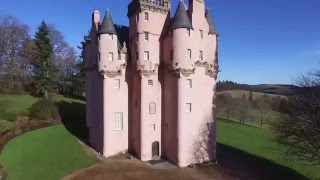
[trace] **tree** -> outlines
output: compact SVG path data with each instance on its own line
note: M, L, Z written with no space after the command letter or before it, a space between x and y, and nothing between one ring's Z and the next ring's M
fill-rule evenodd
M244 93L241 99L239 99L239 119L241 124L244 124L246 119L248 118L249 107L249 103L245 95Z
M306 75L302 75L296 82L302 89L299 93L292 98L290 98L287 107L287 113L278 121L273 124L273 128L276 133L278 137L279 142L289 146L288 153L293 154L300 159L305 160L313 164L320 164L320 71L318 70L310 73Z
M23 50L24 44L29 38L29 26L22 24L15 18L11 16L4 15L0 15L0 70L4 75L1 83L1 88L5 89L10 93L13 88L21 88L21 84L27 76L26 71L28 60L23 57Z
M253 93L251 89L249 93L249 98L248 98L250 102L253 102Z
M36 68L36 78L37 80L36 85L37 91L38 93L43 95L47 98L48 97L48 93L56 93L58 90L59 76L59 72L55 65L53 61L53 47L50 40L49 35L49 30L47 24L43 20L41 24L38 28L38 30L36 33L34 42L35 44L34 57Z
M260 122L261 127L265 122L267 118L267 113L269 109L270 111L270 106L266 100L266 96L262 96L261 98L257 99L257 102L256 102L258 109L258 113L259 111L258 115Z

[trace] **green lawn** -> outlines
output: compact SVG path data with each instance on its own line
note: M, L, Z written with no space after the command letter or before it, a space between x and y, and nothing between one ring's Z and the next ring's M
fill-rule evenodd
M276 165L280 165L294 170L306 177L312 179L320 179L320 166L312 166L304 165L305 163L296 160L292 157L285 155L285 147L278 144L275 140L275 138L270 130L266 128L261 128L245 125L241 125L236 122L227 122L220 118L218 122L218 143L240 150L239 152L241 152L252 155L256 157L268 160ZM269 167L274 169L272 170L277 170L273 167ZM255 161L262 161L260 159Z
M28 109L37 99L34 97L28 94L12 95L8 95L0 94L0 119L11 121L15 120L17 116L22 114L26 114L28 113Z
M94 163L93 159L87 155L77 141L77 138L70 134L63 125L59 125L27 133L14 139L7 144L0 155L0 162L5 168L9 175L8 180L44 180L42 179L51 180L56 180L78 169L89 166Z

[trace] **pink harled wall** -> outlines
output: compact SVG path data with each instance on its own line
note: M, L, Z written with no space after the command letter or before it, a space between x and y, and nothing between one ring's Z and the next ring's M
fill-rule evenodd
M133 108L133 126L132 130L133 136L133 151L139 156L142 161L152 160L152 142L159 142L159 156L161 156L161 133L162 129L161 116L161 85L159 78L158 66L160 65L160 42L161 42L160 38L166 21L168 17L168 14L164 14L147 10L142 10L140 13L132 15L129 19L130 23L130 46L133 69L135 71L133 81L133 97L134 101ZM149 107L150 103L156 103L156 114L149 114ZM149 51L149 60L144 60L144 52ZM145 32L149 32L149 40L145 40ZM149 20L145 20L145 12L149 13ZM152 86L148 86L148 80L152 80L153 84ZM152 124L155 124L155 130L150 129ZM136 52L138 52L140 56L136 57ZM139 16L139 20L137 22L137 16Z
M168 35L164 41L164 52L165 62L170 63L173 69L196 69L189 75L170 73L165 73L164 104L165 109L164 114L164 124L165 129L164 134L164 154L167 159L181 167L184 167L192 164L215 159L215 123L213 118L215 113L214 99L214 90L216 82L214 78L206 74L206 68L195 64L199 59L200 50L203 52L203 60L200 62L206 62L213 65L215 61L217 47L216 35L209 34L209 28L208 23L205 17L205 7L203 1L194 0L190 0L191 9L189 11L193 26L193 30L191 30L191 36L188 36L187 29L182 28L174 30L172 37ZM186 112L186 103L191 103L191 112ZM169 62L170 52L169 48L173 49L173 60ZM187 56L188 49L191 49L192 56L190 60ZM187 79L192 79L192 88L188 87ZM203 39L200 38L200 30L203 30ZM205 149L199 148L201 146L207 148Z
M105 74L103 78L103 96L99 97L104 101L103 107L104 131L104 148L103 155L108 157L128 150L128 86L126 79L126 69L121 67L126 63L126 59L118 53L118 37L113 34L101 34L100 37L99 43L100 62L98 63L98 67L99 71L103 71L116 72L121 71L121 74L115 76L113 75ZM123 125L122 129L115 129L115 113L123 113ZM113 59L111 62L109 59L109 53L113 53ZM120 81L119 88L116 87L116 80Z
M216 81L212 73L213 67L217 65L216 55L217 51L217 35L209 33L209 26L205 16L205 6L203 0L189 0L190 8L188 12L193 26L190 37L184 28L176 29L171 33L167 30L169 22L169 13L147 10L143 8L141 12L132 13L129 18L130 29L129 34L129 61L122 58L118 60L118 50L117 37L110 38L109 34L102 34L99 41L97 37L97 26L100 21L100 14L95 11L93 15L93 30L91 42L85 45L86 72L87 114L87 124L90 130L90 142L95 149L107 156L115 155L128 149L142 161L152 160L152 143L159 142L159 156L164 158L177 165L183 167L193 164L216 159L216 154L215 89ZM123 130L114 130L115 112L123 112ZM150 114L149 110L150 103L156 103L156 114ZM121 71L121 75L111 75L106 73L102 76L98 71L117 72ZM115 89L114 79L120 79L120 89ZM109 52L114 52L114 61L108 61ZM149 51L149 60L144 60L144 51ZM186 112L186 103L191 103L191 112ZM149 41L144 40L144 32L149 32ZM199 62L199 52L203 51L203 60ZM145 20L144 13L149 12L149 21ZM120 68L125 62L131 62L126 68ZM192 52L192 58L187 58L189 48ZM188 87L188 80L192 80L192 88ZM154 85L148 86L148 80L152 80ZM203 30L203 39L200 38L200 30ZM170 58L170 50L173 50L173 59ZM151 124L155 124L155 130L151 129ZM98 63L98 53L100 53L100 62ZM139 21L135 20L139 14ZM135 52L139 52L138 57Z

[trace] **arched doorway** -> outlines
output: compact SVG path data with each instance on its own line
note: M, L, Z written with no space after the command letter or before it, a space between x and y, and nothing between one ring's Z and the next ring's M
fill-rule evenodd
M155 141L157 142L153 142L152 145L152 155L153 159L155 159L159 158L159 142Z

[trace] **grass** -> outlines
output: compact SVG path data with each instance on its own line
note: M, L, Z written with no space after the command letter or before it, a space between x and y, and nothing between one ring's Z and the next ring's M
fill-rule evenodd
M14 121L18 115L24 115L28 113L28 107L30 107L37 99L34 97L28 94L12 95L8 95L0 94L0 119L11 121Z
M34 131L20 136L14 139L7 144L3 150L0 157L0 162L5 168L8 173L8 180L22 179L27 180L40 180L44 179L49 180L56 180L78 169L86 167L94 163L94 160L88 156L78 143L76 137L69 133L63 125L60 125Z
M218 143L228 146L257 157L268 160L272 162L276 165L279 165L291 169L308 178L313 179L320 179L320 166L309 166L305 163L297 160L293 157L285 154L287 148L279 144L275 141L275 137L269 129L265 128L260 128L247 125L241 125L236 122L226 122L224 119L220 118L218 122Z

